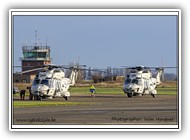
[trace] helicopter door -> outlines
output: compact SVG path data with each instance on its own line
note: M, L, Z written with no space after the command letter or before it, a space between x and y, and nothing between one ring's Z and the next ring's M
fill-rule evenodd
M61 90L61 81L59 80L57 80L57 94L60 94Z
M143 90L144 94L148 94L149 93L148 89L149 91L149 81L145 79L144 80L144 92Z
M54 91L55 96L60 96L60 84L59 80L55 79L54 78L53 82L55 93Z
M61 93L64 93L66 90L66 84L62 79L61 84Z
M55 96L57 93L57 80L54 79L53 82L53 86Z
M138 83L139 87L138 93L143 93L144 92L144 88L143 84L144 80L142 79L138 79Z
M148 81L146 80L144 80L144 87L146 91L148 88Z

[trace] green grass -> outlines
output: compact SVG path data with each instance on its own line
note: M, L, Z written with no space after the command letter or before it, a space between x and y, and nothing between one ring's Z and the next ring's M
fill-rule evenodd
M168 95L176 95L177 93L177 88L175 87L173 88L156 88L157 92L157 94Z
M113 88L109 88L97 87L95 92L98 94L123 94L122 88L120 87ZM89 87L71 87L70 92L70 93L74 95L79 94L86 94L84 95L89 94L90 94Z
M42 107L57 106L71 106L86 105L91 105L94 103L84 102L62 102L46 101L14 101L13 104L13 106L18 108L21 107Z
M96 93L99 94L116 94L120 95L124 94L122 88L122 87L111 88L107 88L97 87L96 89ZM89 87L72 87L70 90L71 95L78 95L82 94L87 95L85 94L90 94ZM168 95L166 94L171 95L175 95L177 93L177 89L176 87L164 88L158 87L160 88L156 88L158 94L162 94L163 95L165 94Z

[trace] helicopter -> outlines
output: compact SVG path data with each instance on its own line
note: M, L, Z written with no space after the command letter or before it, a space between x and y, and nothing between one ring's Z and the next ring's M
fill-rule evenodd
M134 96L140 96L147 95L152 95L153 98L155 98L157 94L156 86L162 83L161 78L162 74L163 76L164 69L163 67L151 67L139 66L135 66L137 67L133 67L125 68L131 71L127 74L123 87L123 90L126 95L130 98ZM154 68L156 71L156 75L157 76L153 77L152 71L150 70ZM169 68L175 68L173 67L166 67Z
M33 71L40 70L36 75L32 83L31 87L26 87L29 89L30 93L29 99L32 100L34 96L35 101L36 100L41 100L45 98L52 99L50 98L61 97L65 98L65 100L68 100L70 96L70 92L68 91L70 87L70 86L74 86L78 75L78 69L75 67L71 67L59 66L52 64L47 64L49 65L45 65L41 68L32 69L27 71L24 71L17 74L21 74L26 73ZM71 70L70 77L68 78L66 78L63 69L69 69Z

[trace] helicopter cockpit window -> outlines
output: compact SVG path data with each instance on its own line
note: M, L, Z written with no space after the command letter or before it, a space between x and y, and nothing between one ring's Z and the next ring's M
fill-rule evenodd
M125 82L125 84L127 84L131 82L131 79L126 79Z
M133 79L131 82L131 83L138 84L138 80L137 79Z
M131 70L131 73L136 73L136 70Z
M148 70L144 70L143 73L148 73Z
M40 81L41 80L37 79L35 80L34 80L33 84L35 85L40 83Z
M59 70L54 70L54 72L62 72Z
M48 86L51 86L51 81L46 79L43 79L40 83L40 84L44 84Z

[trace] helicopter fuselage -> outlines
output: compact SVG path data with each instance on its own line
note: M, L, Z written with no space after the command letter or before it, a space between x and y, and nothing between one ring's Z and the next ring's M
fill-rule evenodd
M46 97L50 98L59 97L63 97L67 100L70 96L70 93L68 92L69 88L72 83L71 79L67 78L65 78L65 75L63 71L58 69L52 69L50 70L43 70L37 74L32 84L31 89L31 93L34 98L39 99L46 98ZM72 75L74 75L76 71L74 73L72 70L71 76L73 77L73 81L75 80L75 76Z
M152 73L151 72L146 70L147 71L141 70L143 71L133 71L130 73L129 74L126 79L124 84L123 89L124 93L126 93L128 97L131 97L137 95L143 96L141 95L149 94L153 96L154 97L156 96L157 92L155 88L157 87L155 86L159 84L157 79L152 77Z
M32 95L36 96L45 97L69 97L70 95L69 91L68 93L69 85L69 80L71 79L67 79L65 78L60 80L56 79L40 79L34 80L33 84L31 88L31 91Z
M139 78L131 80L127 80L125 81L131 81L127 83L127 82L124 85L123 89L124 93L125 93L130 97L137 95L153 94L157 94L156 90L155 89L156 85L154 81L155 81L155 78L152 78L147 80L147 79L140 78L138 79Z

